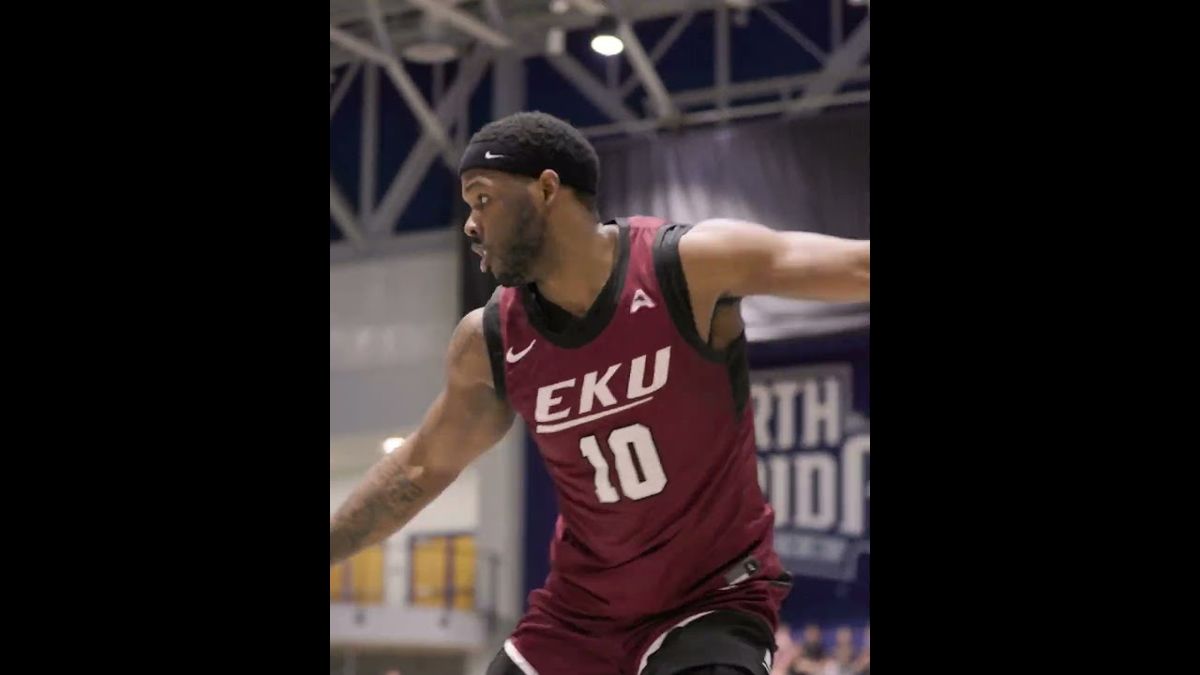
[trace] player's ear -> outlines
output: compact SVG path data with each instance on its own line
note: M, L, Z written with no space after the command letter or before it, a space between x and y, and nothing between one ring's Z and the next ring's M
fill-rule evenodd
M561 184L559 176L556 171L549 169L545 169L539 176L536 181L538 196L546 205L550 205L560 192Z

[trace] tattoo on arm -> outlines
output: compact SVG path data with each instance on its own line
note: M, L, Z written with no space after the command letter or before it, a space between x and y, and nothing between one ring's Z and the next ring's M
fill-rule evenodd
M335 534L331 525L331 560L341 558L364 546L373 534L382 527L405 521L414 513L417 504L425 493L424 489L405 476L397 476L385 484L379 492L369 493L362 497L357 505L350 505L339 515Z

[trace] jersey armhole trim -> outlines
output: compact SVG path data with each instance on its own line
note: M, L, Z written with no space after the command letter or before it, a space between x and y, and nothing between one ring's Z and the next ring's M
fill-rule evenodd
M735 412L740 416L744 411L749 399L749 377L747 355L747 337L744 329L724 350L717 350L700 338L693 315L687 283L678 249L679 240L693 226L676 224L667 224L660 227L653 244L653 258L656 276L670 315L677 330L688 344L706 360L725 365L729 377ZM740 298L727 297L719 299L717 305L740 302ZM711 328L712 317L709 318Z
M663 224L656 234L653 246L653 262L657 280L675 327L689 345L708 360L719 363L726 363L730 350L717 350L702 340L696 328L687 282L683 270L678 248L680 239L693 226L678 224ZM710 324L713 317L709 317Z
M495 291L485 307L483 315L483 328L493 380L493 387L496 394L501 400L506 400L505 383L505 371L500 314L500 295L503 287L498 287Z

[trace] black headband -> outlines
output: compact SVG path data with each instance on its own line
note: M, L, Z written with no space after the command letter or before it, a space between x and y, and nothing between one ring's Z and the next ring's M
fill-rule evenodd
M546 169L554 170L558 175L561 183L590 194L596 194L598 178L596 168L589 163L579 161L567 153L550 148L537 148L525 146L508 139L498 139L472 143L467 147L460 162L459 175L471 169L492 169L536 178Z

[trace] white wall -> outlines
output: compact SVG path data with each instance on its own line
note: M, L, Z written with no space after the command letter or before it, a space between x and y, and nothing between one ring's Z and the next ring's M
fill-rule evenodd
M382 438L416 426L443 383L444 352L459 317L459 297L457 239L462 233L449 230L405 236L389 244L389 256L330 265L330 449L360 448L352 457L334 456L330 464L338 468L330 483L330 508L333 513L358 483L367 467L381 456L376 445ZM408 593L408 536L421 532L476 531L479 550L499 554L497 591L500 624L505 632L519 616L524 599L521 595L522 541L523 427L519 424L403 530L388 541L389 576L385 590L388 603L403 603ZM491 599L490 579L479 579L485 603Z
M384 606L360 607L348 604L330 604L330 645L384 648L404 650L453 650L465 653L475 653L484 642L485 624L483 618L470 613L454 611L446 612L439 608ZM460 665L457 673L463 673Z
M484 455L476 464L483 479L479 483L479 498L480 511L477 541L480 549L499 553L496 596L499 623L513 622L520 617L524 602L521 587L523 560L524 506L524 426L519 417L503 440Z
M458 261L454 243L455 232L448 230L407 236L407 250L389 257L330 266L330 437L387 430L417 424L442 385L445 349L459 318Z

